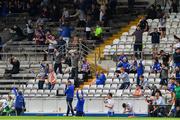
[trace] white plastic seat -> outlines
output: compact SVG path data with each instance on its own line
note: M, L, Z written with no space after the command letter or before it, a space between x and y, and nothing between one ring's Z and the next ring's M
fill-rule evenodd
M114 95L118 97L122 96L123 90L117 90L116 95Z
M103 89L104 86L102 85L97 85L97 89Z
M104 88L105 90L109 90L111 86L110 84L105 84Z
M96 87L98 86L94 85L91 85L89 89L92 90L96 90L97 88Z
M89 89L89 85L84 85L83 88L84 90L88 90Z
M89 90L89 94L93 94L94 95L95 94L95 90Z
M112 84L119 84L120 83L119 79L113 79Z
M97 95L98 94L101 94L102 92L102 90L96 90Z
M111 86L111 90L114 89L116 90L118 86L117 84L112 84Z

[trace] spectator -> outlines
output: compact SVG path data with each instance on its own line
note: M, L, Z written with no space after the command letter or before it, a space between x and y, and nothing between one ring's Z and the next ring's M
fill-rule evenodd
M163 50L161 50L159 56L157 56L162 58L162 60L163 64L168 65L169 67L170 57L169 53L167 53Z
M85 81L88 79L88 75L90 74L90 66L86 59L85 57L81 66L81 71L84 77L83 77Z
M58 74L57 69L58 69L60 74L62 74L62 65L61 60L62 62L62 56L60 52L56 49L54 51L54 63L55 61L54 66L54 71L57 75Z
M159 19L160 23L159 30L161 34L161 38L165 38L166 34L166 15L163 15L162 18Z
M10 29L10 33L14 34L13 35L13 41L20 41L24 39L25 37L23 32L21 28L15 25L11 28Z
M124 71L128 73L130 72L130 65L127 58L125 57L124 57L122 62L119 63L117 67L122 67L126 70Z
M77 51L75 50L76 51L72 51L74 50L70 51L71 56L70 60L71 58L71 64L72 68L71 73L71 78L75 80L75 87L78 87L79 86L78 73L78 65L80 57Z
M28 20L27 25L26 23L27 33L28 41L32 41L33 40L34 32L33 25L31 20Z
M171 13L178 13L178 7L175 0L170 0L171 2L170 8L169 11Z
M26 111L25 105L25 101L22 93L21 91L16 92L18 91L14 88L13 89L16 99L15 100L15 106L14 104L16 113L17 117L18 116L22 115L24 111Z
M149 29L148 23L146 19L148 18L144 17L140 20L139 25L140 29L144 31L148 31Z
M123 59L128 59L126 55L123 53L119 56L119 61L122 62L123 62Z
M40 24L37 29L35 31L35 35L33 39L36 43L36 45L45 45L45 34L43 28L42 24L41 26Z
M104 85L106 80L106 77L104 73L102 72L99 74L97 71L96 78L96 85Z
M74 92L75 88L73 84L72 85L71 81L68 81L65 92L67 105L67 110L66 117L67 115L68 117L70 110L72 114L73 117L74 115L74 111L72 105L73 100L74 96Z
M160 85L161 85L160 88L161 90L164 85L166 90L167 89L168 81L168 75L169 71L168 73L168 67L164 64L162 64L162 67L160 73L160 80L161 78Z
M135 59L131 65L130 68L130 73L137 73L137 71L138 63L136 59Z
M3 99L5 100L1 100L0 103L0 112L1 114L0 115L3 116L8 116L10 111L10 109L8 105L7 99Z
M123 83L121 84L120 89L128 89L130 85L129 76L127 72L126 73L124 68L121 68L120 70L121 74L120 74L119 78L122 79Z
M138 85L136 85L136 88L133 94L134 97L138 97L142 96L142 91L140 86Z
M103 30L101 26L99 25L97 25L93 33L93 38L92 39L96 40L96 43L99 44L103 42L103 37L102 39L103 35Z
M157 17L157 13L156 8L154 5L151 5L150 9L148 11L147 15L147 19L155 19Z
M62 37L63 40L66 41L67 46L71 37L71 33L73 30L74 29L70 28L69 23L65 23L62 27L61 29L60 27L59 36Z
M154 73L159 73L161 70L161 64L158 59L159 58L155 58L154 61L154 65L153 63L152 70L150 70Z
M5 72L5 74L11 74L9 75L14 74L18 74L20 70L20 64L19 59L18 61L15 57L11 57L9 62L11 62L9 63L13 65L13 66L11 70L6 69Z
M145 89L150 88L149 85L148 80L145 78L144 77L142 74L139 79L140 79L140 83L139 84L141 87L141 89Z
M52 34L50 30L47 30L45 34L46 41L44 42L49 45L48 48L48 53L53 53L55 48L57 44L57 42L55 36L53 35Z
M66 50L66 41L65 41L60 37L57 41L58 50L61 51L62 55L64 55Z
M140 76L142 76L144 72L144 67L142 63L142 61L138 64L137 69L137 85L139 85L140 81Z
M155 96L155 98L153 102L154 105L165 105L165 103L164 99L159 91L156 91Z
M86 35L86 39L89 40L91 35L91 30L92 24L93 26L92 20L90 15L87 16L86 25L86 29L85 27Z
M180 81L180 68L178 67L175 68L175 74L177 82L178 81Z
M52 90L52 88L53 90L56 83L56 79L57 80L56 74L52 68L50 66L49 70L48 79L48 89Z
M152 36L151 41L153 45L153 53L155 53L158 49L160 41L160 37L161 33L157 31L159 30L156 28L154 28L154 31L150 33L151 38Z
M133 112L133 105L132 107L131 103L123 103L122 106L124 110L123 111L124 114L132 114Z
M135 56L137 59L142 57L142 40L143 30L140 29L140 25L139 27L138 25L136 30L132 35L136 36L135 37L135 41L134 48ZM140 52L140 53L139 54L139 52Z
M8 115L11 115L14 111L15 113L14 104L14 100L12 96L8 95L7 99L7 103L9 108Z
M2 60L2 53L1 55L3 46L1 35L0 37L0 60Z
M176 67L180 67L180 48L177 48L175 51L174 55L173 53L173 58L175 66Z
M176 84L176 80L173 76L170 80L170 84L168 86L168 90L171 94L171 97L173 101L173 94L175 91Z
M63 9L62 15L61 18L62 25L68 18L69 20L70 14L69 16L69 12L65 6Z
M45 80L46 76L46 72L45 69L46 71L46 66L42 63L41 62L39 73L37 76L38 82L38 89L43 89L43 87Z
M85 100L83 94L83 92L82 89L80 93L79 88L76 92L77 99L78 101L76 107L76 116L84 116L84 106Z
M108 108L108 117L113 117L114 115L114 108L113 110L114 106L114 100L112 98L112 93L108 93L108 94L105 101L105 107Z

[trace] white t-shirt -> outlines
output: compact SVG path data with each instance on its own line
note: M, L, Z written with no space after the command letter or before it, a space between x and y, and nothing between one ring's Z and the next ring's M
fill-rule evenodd
M111 106L112 106L112 108L108 108L108 112L114 112L114 100L112 99L107 99L107 101L106 105Z
M157 105L164 105L165 103L164 99L162 98L164 97L159 97L159 98L154 100L154 104Z
M131 103L127 103L126 106L127 104L126 110L130 111L126 113L133 113L133 107Z

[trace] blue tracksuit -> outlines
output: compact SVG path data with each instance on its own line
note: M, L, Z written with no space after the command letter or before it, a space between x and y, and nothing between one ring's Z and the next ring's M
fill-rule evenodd
M161 64L159 62L155 62L153 66L153 70L157 72L161 70Z
M13 87L13 91L16 97L15 104L15 109L21 109L25 108L25 103L24 98L21 92L17 93L16 89L14 88Z
M59 32L59 36L63 37L67 37L70 38L71 37L71 33L73 30L73 29L67 26L63 26L61 31Z
M103 74L102 73L99 77L97 74L96 79L96 85L104 85L106 80L106 76Z
M144 67L142 63L139 63L141 64L137 66L137 83L139 86L140 80L139 78L142 74L143 76L144 71Z
M76 107L76 116L83 116L84 114L84 105L85 101L83 96L83 92L81 92L82 96L80 99L79 94L79 93L77 90L76 94L78 101Z
M75 89L74 85L69 85L71 86L68 86L65 92L67 100L72 99L73 99L74 95L74 89Z

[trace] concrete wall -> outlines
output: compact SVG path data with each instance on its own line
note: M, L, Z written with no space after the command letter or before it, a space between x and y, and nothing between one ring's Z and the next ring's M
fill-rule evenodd
M66 102L65 98L30 98L26 98L26 106L27 112L36 113L66 113ZM123 112L122 103L130 103L133 105L134 111L137 114L147 114L148 105L147 104L144 99L140 98L128 99L116 98L114 99L115 103L115 106L114 111L115 109L115 113L121 113ZM104 106L104 99L102 98L96 98L90 99L92 98L86 98L85 101L85 113L107 113L107 109ZM76 98L73 102L73 106L75 107L76 103Z

